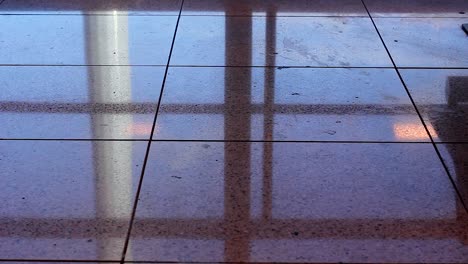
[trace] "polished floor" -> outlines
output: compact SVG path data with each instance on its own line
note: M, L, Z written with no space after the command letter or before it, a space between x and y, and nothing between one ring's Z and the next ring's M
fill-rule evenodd
M286 263L468 263L468 36L460 27L468 21L468 0L118 0L102 1L80 0L0 0L0 264L75 262L138 263L174 262L191 263L241 262Z

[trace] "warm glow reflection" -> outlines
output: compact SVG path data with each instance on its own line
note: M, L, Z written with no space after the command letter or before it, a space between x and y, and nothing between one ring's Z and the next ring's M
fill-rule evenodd
M406 140L421 140L428 139L428 136L426 130L425 130L423 125L419 123L397 123L393 125L393 130L395 135L397 139ZM433 127L429 124L428 123L427 128L434 139L438 137L436 132Z
M152 124L148 123L133 123L130 128L129 130L132 134L133 135L143 135L143 136L151 134L152 126Z

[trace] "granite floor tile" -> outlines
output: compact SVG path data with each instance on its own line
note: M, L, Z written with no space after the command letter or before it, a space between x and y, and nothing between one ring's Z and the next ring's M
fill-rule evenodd
M440 69L418 70L412 69L410 70L400 70L404 80L415 102L425 121L434 140L438 142L468 142L468 89L468 70L454 70Z
M466 18L375 18L374 20L389 50L393 59L398 67L468 67L468 39L466 33L462 30L461 25L468 22Z
M394 263L398 262L461 263L468 261L468 229L467 215L451 184L447 175L431 144L386 144L288 143L154 142L152 145L130 241L131 252L127 260L140 261L191 261L212 262L216 261L237 262L313 262Z
M0 118L0 138L78 139L149 139L160 93L165 67L96 66L50 67L20 67L0 67Z
M187 16L183 16L180 22L171 61L172 65L229 66L336 66L340 67L355 66L393 66L369 18L349 17L274 17L270 18L260 17Z
M461 26L468 18L468 2L461 0L139 0L135 1L53 0L0 0L0 264L110 263L468 263L468 93L468 38ZM400 77L389 55L399 69Z
M59 15L0 15L0 22L2 29L0 36L0 64L28 64L53 65L166 65L177 20L177 16L146 16L106 15L79 16Z
M122 15L178 15L181 5L181 0L160 0L156 1L146 0L131 1L121 0L96 1L82 0L70 0L66 1L60 0L5 0L0 6L0 14L93 14L113 15L117 14Z
M372 16L377 17L468 17L468 2L464 0L413 0L409 1L399 0L364 0L364 1Z
M219 15L242 16L367 16L367 13L360 0L337 0L321 1L299 0L240 0L236 1L222 0L185 0L182 15Z
M203 67L188 68L176 67L169 70L153 139L186 140L283 140L360 141L429 141L429 138L394 69L301 69L295 68L277 69L273 68Z
M0 141L0 189L0 199L3 203L0 207L0 255L2 259L31 259L120 260L128 228L147 143L146 142L88 141Z

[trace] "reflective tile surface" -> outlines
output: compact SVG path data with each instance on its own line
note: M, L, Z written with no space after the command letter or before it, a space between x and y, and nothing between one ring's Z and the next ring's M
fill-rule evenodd
M442 142L468 142L468 70L454 70L432 69L430 70L401 70L402 75L414 99L419 110L422 114L425 122L429 129L434 140Z
M286 263L468 263L467 118L468 37L460 28L467 18L465 1L414 0L410 1L350 0L69 0L0 0L0 264L61 263Z
M87 0L70 0L66 1L58 0L5 0L0 6L0 14L92 14L90 15L99 14L112 15L116 14L123 15L129 14L134 15L178 15L181 4L181 0L156 0L158 1L144 0L131 1L123 0L93 1Z
M0 100L0 138L83 139L149 139L159 96L165 67L94 66L84 66L82 67L0 67L0 87L1 91Z
M464 200L464 201L468 201L468 144L437 144L437 148L438 148L446 165L448 168L450 173L453 180L457 186Z
M382 45L369 18L343 17L280 17L276 18L254 17L183 16L180 23L171 60L172 65L232 66L262 66L266 65L287 66L391 66L391 62Z
M285 143L155 142L152 146L131 239L132 256L129 260L189 261L211 261L356 262L464 262L468 261L467 230L467 216L431 144L347 144ZM418 175L424 175L423 182Z
M468 40L467 35L461 28L462 23L467 23L468 19L464 18L376 18L375 22L397 66L402 67L468 67Z
M276 16L367 16L367 13L360 0L337 0L321 1L299 0L239 0L235 1L225 0L185 0L182 15L218 15L241 16L270 16L274 14Z
M403 0L364 0L364 1L372 16L385 17L468 17L468 2L464 0L413 0L409 1Z
M165 65L168 59L169 51L177 17L173 16L137 16L115 15L85 16L41 15L0 15L0 23L2 30L0 37L0 64L24 64L85 65Z
M133 206L136 189L140 175L146 147L146 142L111 142L107 141L91 142L54 141L0 141L0 179L0 199L2 203L0 210L0 254L2 258L25 259L72 259L95 260L120 260Z
M160 112L158 116L154 139L187 140L314 140L337 141L429 141L427 134L406 92L393 69L297 69L218 67L198 68L171 68L166 83Z

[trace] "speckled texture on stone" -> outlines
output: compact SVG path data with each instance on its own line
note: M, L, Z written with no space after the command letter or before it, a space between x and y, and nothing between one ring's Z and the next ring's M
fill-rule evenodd
M395 62L398 67L468 67L468 39L465 33L461 28L461 24L466 23L467 18L375 18L374 20Z
M369 10L372 16L383 17L468 17L468 2L465 0L413 0L409 1L405 0L365 0L365 3Z
M390 69L311 69L239 68L171 68L166 83L156 127L153 139L266 140L314 140L337 141L349 140L362 141L429 141L429 138L394 70Z
M272 39L266 40L265 33L266 29L265 18L253 17L185 16L181 18L171 61L171 65L236 66L340 66L393 66L369 18L349 17L279 17L275 19L275 28L267 28L272 31ZM313 38L306 37L313 35ZM225 32L226 28L230 31Z
M31 259L120 260L128 228L136 191L147 143L143 142L119 142L101 141L97 142L49 141L0 141L0 190L0 199L3 203L0 207L0 256L4 259Z
M153 142L130 242L132 253L126 260L149 261L215 261L318 262L389 262L465 263L468 259L468 227L467 216L431 144L355 144L287 143Z
M134 68L126 66L38 67L0 67L0 116L0 138L81 139L149 139L162 83L164 72L164 67L140 67Z
M86 16L68 15L2 15L0 19L0 24L3 32L12 32L16 34L0 34L0 64L72 65L166 65L177 18L176 16L121 16L99 15Z
M434 140L440 142L468 142L468 70L429 69L425 70L401 70L403 78L411 94L429 129Z
M65 1L61 0L5 0L0 6L0 14L77 14L100 15L178 15L181 4L181 0L159 0L155 1L149 0L139 0L135 1L119 0L94 1L84 0L69 0Z

